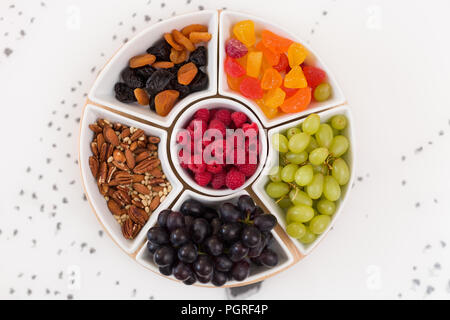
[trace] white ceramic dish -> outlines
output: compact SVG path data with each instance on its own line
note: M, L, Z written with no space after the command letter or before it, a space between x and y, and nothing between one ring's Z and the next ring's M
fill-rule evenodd
M143 31L124 45L107 64L103 69L96 80L89 94L89 99L96 103L110 108L154 123L168 128L172 123L179 111L191 103L202 98L217 94L217 73L218 19L218 12L205 10L172 18L153 25ZM148 106L141 106L136 103L132 104L127 104L119 102L115 97L114 88L115 83L120 81L120 74L128 64L130 58L143 53L166 33L174 29L180 29L193 23L207 25L209 31L212 35L212 39L208 43L208 60L207 73L209 77L209 86L207 90L202 91L191 94L177 103L171 112L165 117L160 116L154 112L150 110Z
M90 143L93 138L93 133L89 128L89 124L93 123L98 119L106 119L112 122L118 122L129 126L133 126L144 130L146 134L160 137L161 141L159 145L158 151L164 173L168 179L172 186L172 190L167 197L151 215L151 217L155 216L162 210L168 207L178 195L182 191L183 187L174 174L169 164L166 153L167 135L166 131L147 125L140 123L104 109L93 105L88 104L85 108L81 124L80 143L80 163L82 176L85 186L87 196L100 221L116 243L125 251L130 254L135 252L145 239L147 231L150 227L150 219L146 224L134 240L128 240L123 237L121 228L108 209L105 199L100 193L98 189L96 179L93 177L89 167L88 160L92 153L90 149Z
M203 100L191 106L180 115L172 131L170 139L170 147L171 159L178 173L182 179L184 181L193 188L207 195L222 196L237 192L244 189L252 184L263 168L267 155L267 142L266 133L259 120L250 110L240 103L230 99L216 98ZM246 114L251 121L257 123L259 130L260 143L261 151L259 155L259 163L258 168L254 175L246 181L244 185L238 189L234 190L229 189L215 190L210 187L202 187L198 185L187 171L180 166L178 158L177 133L186 126L196 112L196 111L202 108L212 109L225 108L235 111L240 111Z
M279 262L277 266L273 268L258 267L253 265L249 276L245 281L245 283L251 283L257 281L258 279L262 280L267 277L280 271L292 264L294 259L291 253L277 234L276 232L272 231L275 241L272 243L270 248L278 254ZM198 194L187 189L179 198L173 206L171 210L179 210L183 202L189 199L196 199L207 205L217 208L221 203L230 202L236 204L239 196L249 194L245 191L240 191L228 196L220 197L210 197ZM147 242L140 250L136 257L137 262L149 269L155 272L159 273L158 267L156 265L153 261L152 255L147 251ZM226 283L225 287L232 286L241 283L233 280ZM156 224L157 220L157 216L153 214L151 220L152 226ZM173 276L169 276L170 279L178 281Z
M226 10L220 13L219 44L219 84L218 86L219 94L231 97L244 102L256 113L265 127L270 128L285 122L295 120L308 114L325 110L331 107L337 106L345 102L345 98L341 89L336 81L334 76L311 47L303 40L299 38L296 34L292 33L277 25L270 23L263 19L250 15ZM224 71L224 62L226 57L225 48L225 42L229 39L232 34L232 28L234 24L243 20L253 20L255 23L255 30L258 36L263 29L267 29L279 35L300 43L310 51L306 61L307 64L316 66L324 70L328 76L329 82L333 89L333 93L331 98L324 102L313 102L307 110L293 114L287 114L271 119L267 118L257 104L253 101L248 99L236 92L229 89L227 82L227 77Z
M347 106L341 106L319 113L322 122L326 122L335 115L344 114L348 119L349 125L342 133L350 140L350 147L348 152L342 157L347 163L350 169L350 179L348 184L341 188L342 194L341 198L337 203L336 211L329 226L323 234L317 237L315 241L308 245L304 245L294 238L291 239L301 253L305 255L309 254L315 247L326 235L342 212L346 201L350 193L349 192L354 180L355 164L354 156L355 150L355 140L353 134L353 121L350 110ZM272 129L268 131L269 149L269 153L267 162L260 176L255 182L252 187L254 191L271 213L277 216L279 223L285 231L286 227L286 216L284 210L279 207L275 201L266 194L265 187L269 181L268 173L273 166L278 164L279 154L271 146L271 140L273 135L277 133L281 133L292 127L300 125L304 119L301 119Z

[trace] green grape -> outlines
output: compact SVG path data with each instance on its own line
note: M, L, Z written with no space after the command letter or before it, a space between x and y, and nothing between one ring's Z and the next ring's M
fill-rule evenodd
M289 192L290 188L291 187L287 184L282 182L270 182L266 187L266 193L272 198L276 199L280 198L284 196Z
M324 180L323 191L325 198L331 201L336 201L340 198L341 194L341 190L339 185L335 178L331 176L326 176Z
M344 136L342 135L338 135L333 138L329 151L335 157L339 157L346 153L349 147L349 143L348 139Z
M312 136L311 137L310 142L307 148L306 147L306 152L309 153L313 151L315 149L320 147L319 144L318 144L316 139Z
M307 161L308 159L308 153L305 151L304 151L300 153L291 153L293 152L286 153L285 158L288 162L295 164L301 164Z
M313 168L311 165L306 165L301 167L296 171L295 176L295 182L300 186L305 186L309 184L312 180L314 175Z
M296 134L301 133L301 132L300 128L294 127L289 129L288 129L286 133L287 138L289 139Z
M278 151L279 152L284 153L288 152L288 139L284 135L277 133L278 134L274 134L272 138L272 142L274 149Z
M331 120L331 126L335 129L340 130L344 130L347 126L348 121L346 117L347 116L341 115L335 115L337 116L333 116Z
M286 228L286 233L287 231L288 235L294 238L299 239L303 237L306 233L306 228L302 223L293 222L289 224L288 224Z
M340 158L338 158L333 162L332 169L332 176L335 178L339 185L346 185L348 182L350 178L350 171L348 166L344 160Z
M311 164L316 165L320 165L325 162L326 158L327 158L329 153L327 148L325 148L321 147L323 148L318 148L312 151L309 155L309 160Z
M313 234L309 228L306 228L306 232L304 236L299 239L300 242L304 244L308 244L312 243L316 239L316 235L314 233Z
M276 167L272 167L269 173L269 177L271 181L276 182L281 182L281 169L283 169L279 166L274 166Z
M326 199L322 199L318 201L317 206L316 204L317 209L321 214L330 215L330 216L334 214L336 210L336 206L335 203Z
M303 133L300 133L296 134L289 139L288 146L290 151L296 153L300 153L305 150L308 145L310 141L310 135L307 134L302 132Z
M295 205L305 205L311 207L312 207L313 203L312 199L303 191L299 189L292 189L289 193L289 198L291 202Z
M306 118L302 124L302 128L304 132L309 134L311 135L315 134L318 130L320 126L320 116L316 114L311 114Z
M331 97L332 90L331 86L327 83L322 83L315 88L314 92L314 96L315 100L321 102L329 99L330 95Z
M310 184L306 187L306 191L310 198L315 200L320 198L322 194L324 185L324 176L322 173L318 173L314 175L313 179Z
M319 235L323 233L327 228L331 221L331 220L330 216L326 215L319 215L315 217L314 217L309 224L310 231L317 235Z
M312 207L304 205L296 205L288 209L287 214L289 221L298 222L302 223L310 221L314 216L314 210Z
M318 131L315 135L318 144L322 147L329 148L333 139L333 132L331 127L327 124L321 124Z
M282 181L287 182L289 183L294 181L296 172L298 169L298 165L294 164L287 164L281 171L281 177Z
M314 173L322 173L324 176L328 174L328 167L324 164L320 164L322 165L314 166L313 165L313 169Z
M279 207L283 209L287 209L291 207L292 205L293 207L293 205L290 199L286 197L284 198L279 201L278 202Z
M337 136L340 135L340 131L334 128L332 128L333 136Z

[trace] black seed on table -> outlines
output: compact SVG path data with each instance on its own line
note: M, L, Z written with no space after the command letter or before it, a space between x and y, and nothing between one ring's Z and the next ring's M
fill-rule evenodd
M73 300L74 298L75 297L71 294L68 294L67 296L67 300Z
M67 204L68 202L67 198L64 197L62 200L62 203Z
M4 51L4 55L5 53L6 57L9 57L13 52L13 50L9 48L5 48Z
M144 18L145 22L147 22L151 21L151 17L147 15L146 14Z

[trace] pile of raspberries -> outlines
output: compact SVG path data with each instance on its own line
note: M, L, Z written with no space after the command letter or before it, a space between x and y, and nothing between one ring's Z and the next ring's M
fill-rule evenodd
M243 112L234 112L227 109L213 109L209 110L204 108L197 111L194 116L185 129L188 129L183 133L191 135L191 150L190 161L183 162L183 148L179 152L179 159L181 167L188 171L193 177L197 184L203 187L210 187L216 190L228 188L234 190L240 188L256 171L258 166L258 162L250 164L249 153L255 151L257 156L259 153L259 130L257 124L252 122ZM203 159L201 164L194 164L194 128L196 124L202 126L203 133L208 129L216 129L220 131L223 137L223 142L217 141L215 143L222 143L224 159L223 163L219 164L212 161L206 164ZM238 142L234 146L234 164L227 164L226 157L228 151L226 145L226 129L236 129L240 128L245 132L252 128L256 134L256 139L250 139L247 137L245 141L245 150L238 150ZM242 164L238 164L237 157L237 152L245 152L245 162ZM189 140L184 138L183 134L178 134L177 141L181 146ZM202 139L202 152L209 144L215 142L207 139Z

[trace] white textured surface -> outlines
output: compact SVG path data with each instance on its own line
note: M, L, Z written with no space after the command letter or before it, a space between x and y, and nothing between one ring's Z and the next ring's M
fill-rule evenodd
M450 81L449 44L447 40L449 2L444 0L429 2L394 1L284 1L282 6L260 5L261 1L147 1L45 1L45 7L39 1L11 0L0 4L0 75L3 145L0 161L4 181L0 186L0 254L0 298L143 298L167 299L182 298L215 299L226 298L225 291L185 287L158 277L129 259L108 237L99 235L100 226L83 198L78 166L74 163L77 156L78 118L81 114L81 107L96 73L126 38L161 18L169 18L171 14L196 11L199 7L241 10L277 23L307 40L334 73L352 107L357 147L356 183L345 209L334 229L309 257L291 269L265 282L254 298L450 298L450 260L449 250L450 202L448 195L450 118L448 88Z

